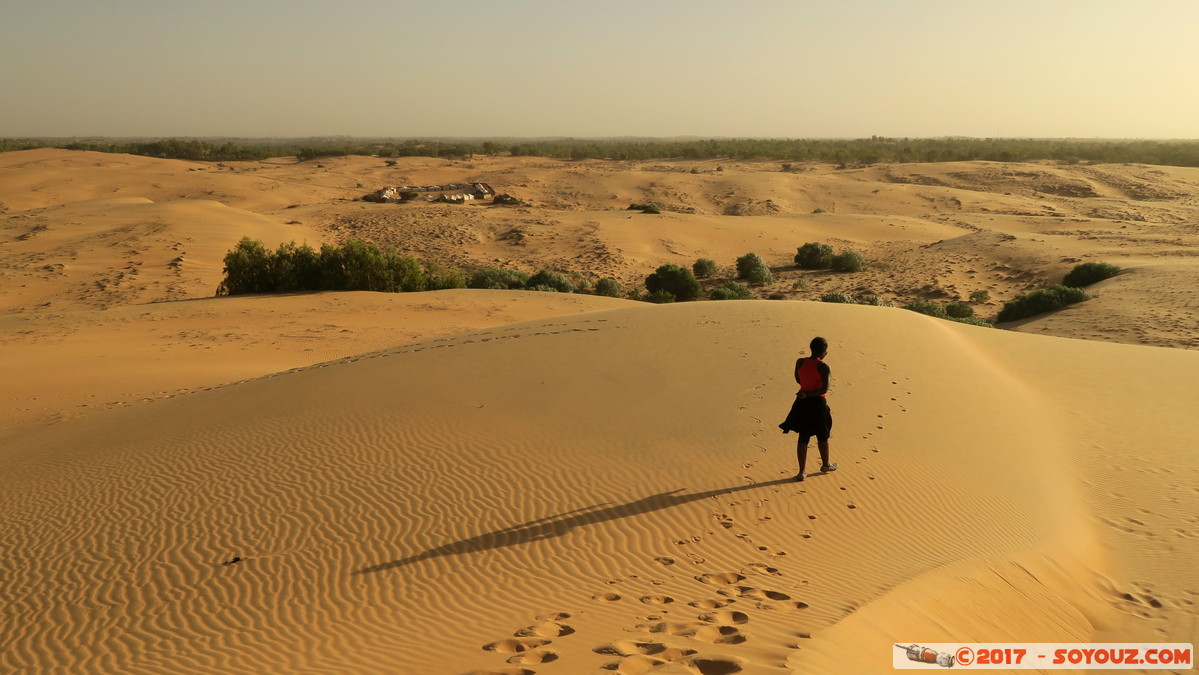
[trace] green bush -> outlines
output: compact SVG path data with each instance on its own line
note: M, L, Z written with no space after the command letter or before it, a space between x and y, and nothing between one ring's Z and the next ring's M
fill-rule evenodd
M971 293L969 298L971 302L978 303L984 303L990 301L990 293L986 290L976 290Z
M950 318L969 318L974 316L974 309L969 304L962 302L955 302L944 305L944 313Z
M329 278L339 280L342 286L331 290L361 290L381 292L394 292L400 290L425 290L425 278L418 262L414 259L391 252L386 253L373 243L353 239L348 241L341 247L336 266L331 267ZM414 288L402 288L403 284L410 279L410 272L414 267L416 271Z
M949 320L961 323L983 327L991 328L995 327L990 322L974 317L949 317Z
M611 278L603 278L598 281L595 286L595 294L598 295L617 298L621 295L621 290L618 282Z
M541 269L535 274L529 278L526 284L533 291L532 286L548 286L559 292L566 293L573 293L576 289L575 285L565 276L559 273L545 269Z
M927 300L917 300L903 305L902 308L919 313L938 318L944 319L949 318L944 308L941 304Z
M224 267L225 278L217 289L217 295L229 295L272 292L276 292L276 284L270 273L270 263L271 255L262 243L244 236L234 248L224 256Z
M718 267L716 262L710 259L700 258L693 263L692 268L694 275L698 278L705 278L713 276L718 273Z
M813 242L809 242L798 248L797 253L794 258L794 262L802 269L826 269L831 267L833 258L832 248L830 246Z
M749 287L744 284L734 281L728 281L724 286L712 290L708 297L713 300L727 300L754 299Z
M389 281L387 291L392 292L416 292L428 290L428 279L419 261L410 256L403 256L389 250L384 256L385 264ZM362 289L349 288L345 290L360 290Z
M1083 287L1117 275L1122 270L1118 266L1106 263L1094 262L1088 262L1077 265L1063 277L1062 285L1068 287Z
M663 304L676 302L677 298L674 294L664 289L660 288L649 293L645 297L646 301L657 304Z
M793 283L791 289L797 291L806 290L808 286L806 279L801 278L797 280Z
M291 292L319 288L321 275L320 258L319 253L307 245L298 246L293 242L281 245L275 253L266 263L268 275L273 281L275 292Z
M820 298L821 302L849 304L856 304L855 300L847 294L838 292L832 292L823 294Z
M426 261L425 266L426 290L462 289L467 287L467 282L465 276L460 270L453 268L448 268L438 263L431 261Z
M1016 320L1056 310L1067 305L1087 300L1090 296L1081 288L1056 285L1047 289L1043 289L1020 295L1005 304L997 316L997 322L1004 322Z
M830 265L833 270L839 272L858 272L863 270L865 266L865 261L862 255L856 252L851 251L847 251L833 257Z
M409 292L466 287L466 280L461 271L432 262L423 264L416 259L360 240L349 240L342 247L324 244L318 252L307 245L283 244L274 252L267 251L262 243L246 237L225 255L225 277L217 289L217 295L232 295L249 293L310 291L322 290L349 291Z
M478 269L472 276L468 284L469 288L478 289L494 289L498 290L513 289L524 289L529 279L529 275L521 271L490 267Z
M694 300L699 297L702 289L691 270L671 264L667 264L660 267L646 278L645 283L646 288L651 294L662 289L680 301Z
M576 288L576 292L586 292L591 290L592 284L590 280L582 274L578 272L571 272L569 278Z
M752 284L761 285L772 283L773 279L769 268L761 258L755 253L748 253L736 259L736 265L737 275L739 279L744 279Z
M537 292L559 292L558 288L549 284L534 284L526 287L525 290Z
M857 300L857 304L868 305L872 306L893 307L892 303L889 302L876 295L867 295L862 297Z

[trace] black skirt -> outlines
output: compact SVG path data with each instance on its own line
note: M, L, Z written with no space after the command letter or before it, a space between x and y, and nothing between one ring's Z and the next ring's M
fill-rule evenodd
M827 440L831 432L833 422L830 409L824 397L814 396L812 397L796 398L786 418L779 426L784 433L791 432L799 433L804 438L815 436L819 440Z

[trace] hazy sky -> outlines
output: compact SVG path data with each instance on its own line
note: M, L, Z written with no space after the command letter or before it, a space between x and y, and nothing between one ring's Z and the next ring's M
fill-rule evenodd
M1199 138L1199 0L792 0L771 2L754 0L531 0L435 2L367 0L107 0L0 0L0 136L126 135L131 136L675 136L858 137L870 135Z

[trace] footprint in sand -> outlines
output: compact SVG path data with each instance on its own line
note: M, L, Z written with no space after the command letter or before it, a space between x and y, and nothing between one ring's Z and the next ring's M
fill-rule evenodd
M595 648L593 651L600 654L622 656L620 660L607 663L600 667L606 670L614 671L623 675L638 675L664 664L680 660L696 654L695 650L677 647L668 647L660 643L648 642L621 641Z
M514 634L517 637L528 637L551 638L560 637L572 634L576 631L570 626L554 621L548 621L541 623L526 627L519 630Z
M748 638L737 627L730 625L706 625L677 633L680 635L693 638L702 641L714 644L743 644Z
M676 561L672 558L663 556L654 559L657 563L661 565L666 566L674 565Z
M621 640L593 648L593 652L606 655L628 656L637 655L655 655L663 652L668 648L664 644L651 641Z
M655 605L663 605L672 603L675 601L672 597L665 595L650 595L639 598L641 603Z
M719 609L735 602L735 599L727 598L722 598L718 599L708 599L690 602L688 605L694 608L708 610Z
M519 637L501 640L486 644L482 647L485 651L489 651L504 654L517 654L541 647L550 643L551 641L547 639L530 637Z
M535 675L535 671L525 668L502 668L498 669L484 669L472 670L463 675Z
M558 655L554 652L546 650L536 650L515 655L507 659L507 663L525 665L536 665L553 662L558 659Z
M767 564L755 561L748 564L748 567L761 574L766 574L780 576L781 574L778 568L767 565Z
M722 573L707 573L694 578L702 583L713 585L730 585L744 580L747 577L735 572L726 572Z
M592 596L592 600L603 602L612 602L619 601L623 597L616 593L606 592L604 593L598 593Z
M697 617L700 621L723 625L741 625L749 622L749 616L743 612L731 610L721 610L703 614Z
M655 634L680 635L686 634L706 624L694 621L655 621L657 622L646 624L640 624L634 627L637 630ZM652 617L645 617L649 619Z
M740 597L747 598L765 599L779 601L791 600L791 596L781 592L756 588L747 586L735 586L735 590L739 593Z

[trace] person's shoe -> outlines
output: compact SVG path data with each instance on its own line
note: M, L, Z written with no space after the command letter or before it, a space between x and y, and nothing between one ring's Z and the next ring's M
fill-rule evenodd
M835 471L838 467L838 463L829 463L821 467L821 471L824 473Z
M803 482L805 479L805 475L803 472L799 472L793 479L797 482Z

